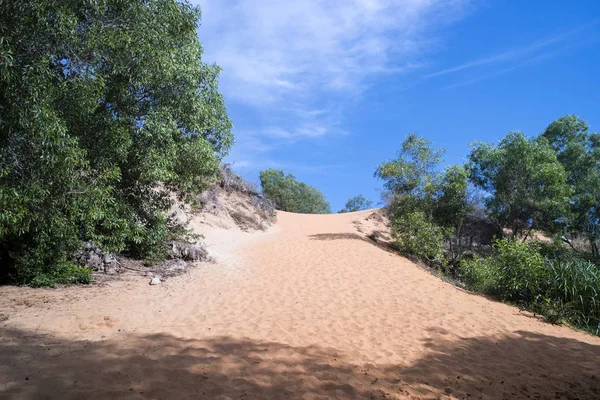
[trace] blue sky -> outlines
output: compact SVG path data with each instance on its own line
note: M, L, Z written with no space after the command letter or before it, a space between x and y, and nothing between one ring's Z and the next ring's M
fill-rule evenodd
M236 143L227 159L244 177L257 182L259 170L271 167L281 169L322 190L336 212L343 207L347 199L360 193L377 202L382 184L372 176L376 166L395 155L406 135L415 132L433 141L436 146L447 148L445 164L463 163L472 141L496 141L512 130L520 130L530 135L538 134L555 118L572 112L589 121L593 130L600 131L600 1L418 0L220 0L198 0L203 12L203 20L198 32L205 49L205 60L223 67L219 83L235 128Z

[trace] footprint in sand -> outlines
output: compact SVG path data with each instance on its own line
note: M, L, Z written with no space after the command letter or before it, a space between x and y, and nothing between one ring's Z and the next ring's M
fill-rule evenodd
M86 332L106 328L111 328L115 326L118 322L115 318L108 316L95 316L88 319L77 318L78 322L78 326L80 330Z

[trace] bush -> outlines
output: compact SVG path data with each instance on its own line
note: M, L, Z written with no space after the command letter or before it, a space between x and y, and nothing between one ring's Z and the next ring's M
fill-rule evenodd
M546 304L546 312L559 310L558 317L580 326L587 327L596 333L600 335L600 268L595 264L589 261L580 259L574 259L570 261L548 260L546 264L546 272L543 284L543 298Z
M34 287L52 287L58 284L87 284L91 282L92 278L92 270L87 268L78 266L71 262L63 262L56 264L46 272L38 272L30 281L30 285Z
M368 209L372 207L373 203L372 201L367 199L361 194L348 200L345 206L339 213L354 212Z
M600 334L600 269L592 262L583 259L562 257L558 259L543 258L539 244L525 243L505 238L496 242L489 257L463 261L460 268L462 278L472 289L500 297L502 299L518 303L543 316L549 322L565 321L590 330L596 334ZM551 250L551 246L544 246L545 251Z
M497 295L506 300L528 302L533 300L538 293L544 277L544 258L539 252L537 246L533 244L520 242L506 237L495 242L489 257L463 261L461 268L463 279L475 289L490 294Z
M444 240L448 233L447 230L429 221L426 217L424 213L417 211L401 215L392 221L392 234L396 240L396 244L401 252L407 254L411 254L430 263L434 263L445 264L444 253Z

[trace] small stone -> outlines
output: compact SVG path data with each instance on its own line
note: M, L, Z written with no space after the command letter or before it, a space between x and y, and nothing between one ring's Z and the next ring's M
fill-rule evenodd
M105 264L104 269L106 274L116 274L118 271L118 266L117 262L111 262L113 263Z
M150 285L157 285L161 283L160 277L156 276L151 280Z

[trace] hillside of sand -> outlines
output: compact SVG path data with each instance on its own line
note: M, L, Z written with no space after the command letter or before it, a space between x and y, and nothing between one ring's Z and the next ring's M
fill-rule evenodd
M206 237L209 252L217 262L201 264L154 287L136 275L98 285L44 289L0 286L0 398L29 399L327 399L479 398L600 399L600 338L567 327L547 324L518 309L451 286L369 238L375 230L383 228L371 211L333 215L302 215L278 212L278 223L264 232L246 233L232 227L228 229L192 219L191 226Z

